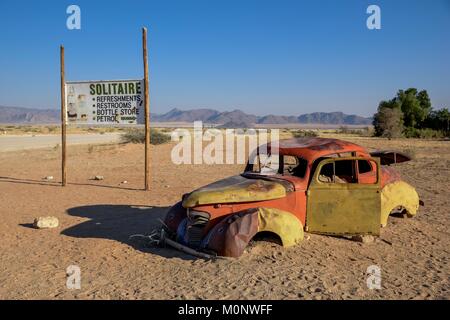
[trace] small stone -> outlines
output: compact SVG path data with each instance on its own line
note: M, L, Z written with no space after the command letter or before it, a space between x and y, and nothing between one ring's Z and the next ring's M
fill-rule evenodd
M52 176L47 176L42 179L49 181L50 181L54 179L54 177Z
M58 219L56 217L50 216L46 216L48 217L39 217L34 220L33 226L38 229L54 228L58 227L59 223Z
M303 238L306 240L310 240L311 236L309 235L308 235Z
M166 185L163 187L167 188L170 188L170 185Z
M122 184L127 184L129 182L125 180L120 183Z
M356 236L352 236L351 240L358 242L365 243L373 243L375 241L375 237L371 235L354 235Z
M96 175L94 178L94 180L104 180L104 177L100 175Z

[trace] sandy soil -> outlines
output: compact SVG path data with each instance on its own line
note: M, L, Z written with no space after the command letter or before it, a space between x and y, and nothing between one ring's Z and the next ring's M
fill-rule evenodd
M4 136L0 136L0 152L9 151L17 151L31 149L48 148L52 147L58 149L61 144L61 136L55 135L6 135ZM121 133L109 133L99 134L93 133L95 134L71 134L67 136L67 145L82 144L97 144L120 143Z
M450 142L402 140L390 141L367 138L349 138L354 141L371 148L408 150L415 154L417 160L397 166L406 180L416 187L425 204L418 216L412 219L391 218L387 227L382 230L382 240L367 245L340 238L313 235L295 248L285 249L268 242L255 242L240 259L212 261L199 260L167 248L147 248L141 243L129 240L129 235L150 232L164 215L168 207L179 199L183 193L220 178L241 172L242 165L209 166L205 165L177 166L170 162L171 145L152 146L152 192L141 191L143 183L143 145L74 146L69 149L68 186L64 188L41 179L49 174L59 179L59 151L51 149L0 153L0 255L0 298L39 299L70 299L74 298L101 299L232 299L415 299L450 299L450 277L449 254L450 249L449 214ZM369 290L366 285L366 268L371 265L378 265L382 271L382 290ZM48 230L39 230L31 228L34 217L52 215L60 219L60 228ZM66 289L66 267L77 264L81 269L81 290ZM89 180L95 175L104 175L105 181Z

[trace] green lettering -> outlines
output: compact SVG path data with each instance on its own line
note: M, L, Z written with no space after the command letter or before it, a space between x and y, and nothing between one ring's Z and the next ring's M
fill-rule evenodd
M129 83L128 88L129 86L129 94L134 94L135 93L134 88L134 84L133 83Z
M123 94L124 93L123 86L120 82L118 85L118 94Z
M140 87L141 83L140 82L136 82L136 92L137 94L141 94L141 85Z
M90 84L90 93L91 95L95 95L95 84Z

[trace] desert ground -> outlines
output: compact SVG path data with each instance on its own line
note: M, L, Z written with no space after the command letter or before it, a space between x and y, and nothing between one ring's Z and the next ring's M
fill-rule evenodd
M36 149L48 147L58 147L61 143L61 136L45 134L43 135L10 135L0 136L0 151L14 151L30 149ZM67 136L67 145L82 144L116 143L120 141L121 133L105 133L101 134L96 133L92 134L72 134Z
M387 227L382 229L381 240L365 244L341 238L309 234L301 244L285 249L271 242L259 241L253 243L241 258L210 261L195 258L169 248L154 248L129 238L132 234L147 234L159 224L169 206L178 201L182 194L215 180L242 172L243 165L174 165L170 156L173 143L151 146L151 192L143 191L143 144L125 144L70 146L68 153L68 185L62 188L58 183L60 176L60 148L0 152L0 299L308 299L450 299L450 217L449 213L450 141L412 140L413 139L388 140L348 135L343 138L373 149L397 149L414 155L416 160L396 166L406 181L415 186L425 205L416 217L409 219L391 217ZM366 284L366 270L371 264L381 267L382 284L381 290L369 290ZM67 289L66 284L66 267L77 264L81 271L81 289ZM56 216L60 222L58 229L32 229L33 219L39 216ZM90 180L97 175L105 176L103 181ZM47 176L55 176L55 181L42 180Z

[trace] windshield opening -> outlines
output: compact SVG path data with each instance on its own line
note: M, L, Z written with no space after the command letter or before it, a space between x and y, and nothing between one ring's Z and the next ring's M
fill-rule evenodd
M292 155L280 155L274 159L274 157L265 155L256 155L251 159L254 161L249 161L245 169L245 173L265 175L275 175L277 174L287 176L295 176L301 178L305 176L308 164L306 160Z

